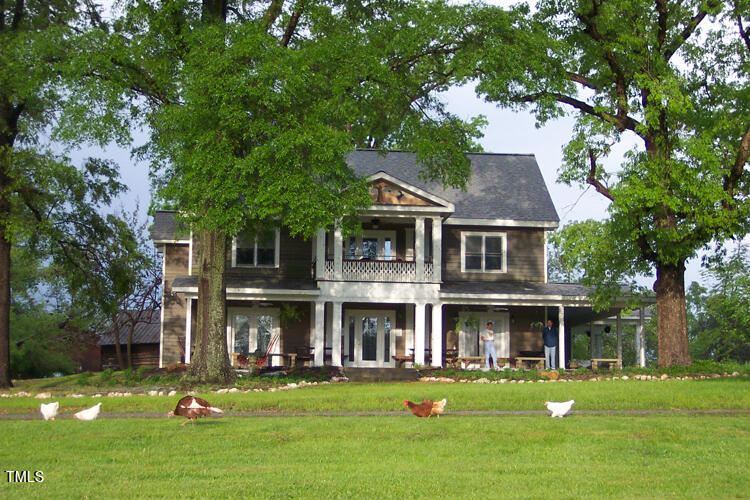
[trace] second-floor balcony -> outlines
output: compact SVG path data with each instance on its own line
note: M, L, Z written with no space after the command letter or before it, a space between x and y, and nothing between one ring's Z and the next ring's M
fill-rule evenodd
M424 262L424 279L418 279L417 272L417 263L413 261L393 260L377 260L363 259L355 260L343 259L340 279L346 281L402 282L408 283L427 282L433 281L433 262ZM331 280L336 279L334 259L326 259L324 279Z

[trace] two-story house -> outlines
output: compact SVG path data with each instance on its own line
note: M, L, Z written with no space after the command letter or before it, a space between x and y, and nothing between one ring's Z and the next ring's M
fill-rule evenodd
M513 154L468 154L473 171L465 192L421 180L414 153L395 151L384 154L371 150L356 150L347 159L353 170L370 180L372 206L361 215L362 233L350 236L335 228L321 229L311 241L291 237L283 228L263 234L241 234L233 238L226 257L227 341L229 353L248 353L271 346L271 354L310 352L315 366L393 367L405 359L417 364L444 365L447 356L482 356L479 331L490 319L494 324L498 356L505 359L541 349L540 324L550 317L559 327L560 365L564 367L570 343L565 334L567 325L589 321L594 316L583 286L547 282L547 233L557 227L559 219L534 156ZM164 257L164 297L162 313L160 365L190 360L195 325L197 294L197 257L191 236L178 234L173 212L157 212L151 235ZM279 357L272 357L274 365L283 362Z

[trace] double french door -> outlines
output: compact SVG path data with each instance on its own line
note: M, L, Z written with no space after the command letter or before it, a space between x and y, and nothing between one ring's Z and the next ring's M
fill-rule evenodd
M394 361L392 357L395 353L395 310L347 310L345 316L344 353L346 357L344 361L345 366L358 367L394 367Z
M279 314L278 309L253 307L249 308L238 307L228 309L227 342L228 352L232 353L249 354L260 353L261 355L265 354L273 338L277 338L269 353L276 354L280 353L279 324ZM278 364L281 360L277 357L272 357L271 364Z

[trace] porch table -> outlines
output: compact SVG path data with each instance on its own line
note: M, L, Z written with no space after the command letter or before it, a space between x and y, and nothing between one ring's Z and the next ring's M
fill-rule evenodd
M606 363L609 365L614 364L617 369L622 369L622 363L621 359L613 358L592 358L592 370L598 370L599 363Z

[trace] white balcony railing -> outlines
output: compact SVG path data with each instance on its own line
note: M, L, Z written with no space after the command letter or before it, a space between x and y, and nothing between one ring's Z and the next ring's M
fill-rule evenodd
M342 279L346 281L368 281L391 282L417 282L416 263L412 261L380 260L342 260ZM334 280L335 274L334 261L327 259L325 263L325 279ZM424 282L432 282L433 274L433 264L425 261L424 268Z

